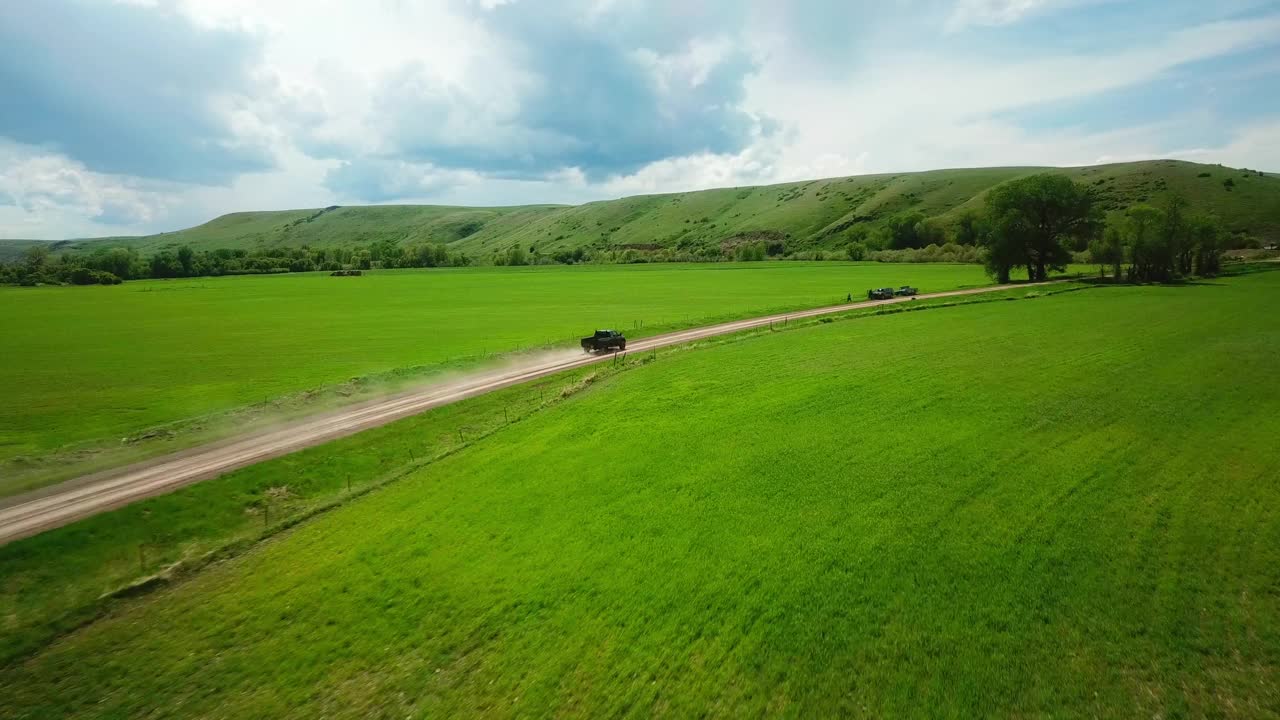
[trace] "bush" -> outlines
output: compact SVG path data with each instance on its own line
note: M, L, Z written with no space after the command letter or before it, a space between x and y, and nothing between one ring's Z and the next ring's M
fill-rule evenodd
M931 244L923 248L915 249L884 250L874 251L867 254L867 259L878 262L899 263L924 263L937 262L960 263L983 263L983 252L978 246L950 244L942 245Z
M90 268L81 267L74 270L71 274L69 279L72 284L79 285L92 285L96 284L107 285L115 285L121 283L121 279L117 276L110 272L88 269Z
M514 246L505 251L499 251L494 255L493 264L499 266L522 266L528 264L528 258L522 247Z
M735 253L735 259L739 261L761 261L765 259L766 255L766 245L762 242L754 242L737 246Z

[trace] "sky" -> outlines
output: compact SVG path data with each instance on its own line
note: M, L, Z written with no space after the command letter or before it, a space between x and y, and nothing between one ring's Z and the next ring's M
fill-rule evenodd
M1080 165L1168 157L1280 172L1280 0L495 0L10 0L0 10L0 237L49 239L151 233L189 227L226 212L379 203L494 205L574 203L632 195L868 173L1002 165Z

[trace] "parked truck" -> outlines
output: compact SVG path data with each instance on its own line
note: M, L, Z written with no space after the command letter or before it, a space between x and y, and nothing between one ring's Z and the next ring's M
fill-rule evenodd
M868 300L882 300L894 298L895 293L894 289L890 287L885 288L877 288L868 291Z
M918 289L910 286L904 285L897 289L896 294L899 296L914 296L918 294Z
M581 339L581 346L584 352L594 353L626 350L626 340L621 332L614 330L596 330L593 335Z

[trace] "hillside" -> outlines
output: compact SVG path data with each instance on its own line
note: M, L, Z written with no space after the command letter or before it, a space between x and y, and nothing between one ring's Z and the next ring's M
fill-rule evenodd
M464 243L468 250L489 251L517 243L549 251L580 246L605 247L652 244L688 248L776 234L788 237L791 248L840 246L844 241L842 234L857 223L877 227L899 212L916 211L949 225L963 208L981 209L987 190L1001 183L1033 172L1058 172L1095 187L1106 210L1120 209L1139 202L1161 203L1175 192L1188 199L1194 211L1217 213L1232 231L1247 232L1263 238L1280 238L1280 178L1213 166L1174 161L1153 161L1077 168L999 168L942 170L914 173L857 176L777 185L634 197L583 205L549 213L509 234L478 233ZM1229 191L1222 183L1229 176L1235 184Z
M23 239L4 239L0 241L0 262L5 262L15 260L21 257L30 246L43 244L56 245L56 243L45 243L44 241Z
M543 205L487 208L395 205L232 213L190 229L142 237L75 240L54 243L55 250L86 249L108 245L131 245L145 254L186 243L198 249L357 246L388 238L407 243L430 242L447 244L460 251L481 256L513 246L534 247L544 253L577 248L671 247L693 250L757 238L786 238L791 250L842 246L849 228L859 224L874 230L898 212L917 211L948 225L966 208L980 209L987 190L1003 182L1033 172L1060 172L1095 188L1106 209L1120 209L1138 202L1162 203L1174 192L1189 200L1193 211L1219 214L1231 231L1280 241L1280 178L1214 165L1162 160L1072 168L1008 167L857 176L772 185L629 197L574 206ZM0 242L0 258L7 253Z
M366 244L388 237L407 242L457 243L480 231L498 235L505 235L543 215L565 208L554 205L482 208L435 206L382 205L233 213L216 218L207 223L188 229L148 236L81 239L52 243L55 250L85 250L100 246L128 245L148 254L164 248L185 245L203 249L228 248L252 249L278 247L328 247Z

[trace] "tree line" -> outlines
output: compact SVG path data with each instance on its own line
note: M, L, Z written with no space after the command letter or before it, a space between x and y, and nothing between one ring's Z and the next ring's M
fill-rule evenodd
M1186 200L1174 195L1162 209L1141 203L1120 212L1104 213L1089 188L1061 175L1041 174L1015 180L993 189L986 198L984 214L969 214L961 219L986 250L985 263L989 273L1000 282L1008 282L1013 268L1024 267L1031 281L1045 280L1051 271L1064 271L1076 252L1087 251L1089 259L1103 268L1110 268L1117 281L1123 276L1134 282L1169 282L1194 275L1211 276L1220 273L1223 252L1227 249L1227 234L1219 218L1208 214L1188 214Z
M196 250L188 246L162 250L145 257L132 247L103 247L90 252L69 252L54 256L45 245L30 246L20 260L0 265L0 283L28 285L60 283L81 284L114 284L123 280L343 270L381 268L414 268L470 265L472 260L465 254L452 252L442 244L423 243L403 245L393 240L379 240L364 248L293 248Z

